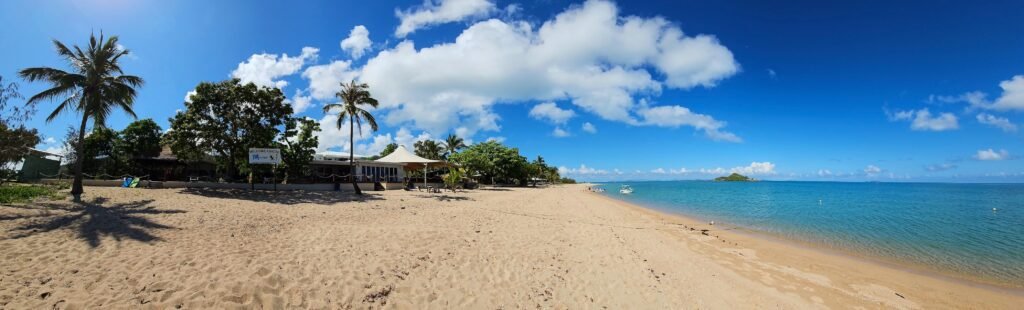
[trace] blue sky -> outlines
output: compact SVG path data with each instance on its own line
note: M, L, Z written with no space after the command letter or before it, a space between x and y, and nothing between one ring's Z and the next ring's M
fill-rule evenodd
M853 1L846 3L799 1L767 4L762 1L492 1L488 0L315 2L243 1L17 1L0 1L0 76L19 83L26 97L45 86L16 79L17 69L34 66L64 66L54 54L50 39L84 45L91 30L120 35L122 44L134 53L123 68L148 80L135 105L139 117L155 119L163 127L197 83L237 77L282 89L301 115L333 124L318 106L335 101L330 96L338 81L356 78L367 82L384 107L375 113L384 125L379 132L358 135L357 153L374 153L391 141L406 144L457 132L477 142L496 138L559 166L564 174L587 180L704 179L734 171L776 180L1024 182L1022 135L1024 116L1024 3L1017 1L954 2L950 1ZM30 125L53 139L39 148L55 148L75 117L68 114L48 124L42 120L54 104L46 102ZM320 135L324 149L346 150L347 131L327 130ZM107 125L119 129L132 120L118 113Z

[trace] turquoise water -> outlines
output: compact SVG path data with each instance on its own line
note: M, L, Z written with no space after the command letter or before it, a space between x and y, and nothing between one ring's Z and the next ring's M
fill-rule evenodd
M604 183L599 185L607 190L606 195L653 208L716 221L716 225L737 226L844 251L912 264L939 271L1016 286L1024 286L1024 184L858 183L820 182L759 182L654 181L648 182ZM631 185L635 191L631 196L617 193L621 184Z

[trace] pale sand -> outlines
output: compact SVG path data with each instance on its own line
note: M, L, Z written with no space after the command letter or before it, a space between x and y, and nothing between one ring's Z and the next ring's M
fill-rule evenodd
M762 308L936 308L1019 309L1024 300L1020 291L973 286L769 240L729 232L680 217L661 214L586 192L584 186L559 186L541 189L522 188L475 191L443 195L401 191L371 192L364 201L348 201L350 196L331 192L261 194L108 188L87 188L86 200L103 197L102 206L60 211L51 209L71 204L0 207L0 309L83 308L427 308L439 309L550 308L670 309L691 308L733 309ZM699 229L711 229L706 236Z

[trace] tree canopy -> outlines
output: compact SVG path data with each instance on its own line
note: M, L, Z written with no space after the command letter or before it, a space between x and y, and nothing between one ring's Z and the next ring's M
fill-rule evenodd
M428 159L436 160L440 160L444 158L444 149L442 145L432 140L423 140L415 142L414 147L414 153L418 156Z
M11 99L21 99L17 84L13 83L3 86L3 79L0 75L0 183L14 176L14 164L22 159L40 141L40 137L35 129L26 128L22 123L29 119L34 112L33 106L22 107L10 104Z
M279 126L283 125L291 117L292 107L284 102L285 96L278 88L259 87L252 83L242 85L237 78L217 83L203 82L197 86L194 93L185 103L185 108L170 119L171 131L166 134L164 139L178 157L187 160L198 160L215 153L218 166L232 179L240 173L252 172L247 160L248 148L276 147L274 140L280 132Z
M737 173L733 173L728 176L724 176L715 178L714 181L718 181L739 182L744 182L755 181L755 180L746 176Z
M318 144L318 138L315 133L320 131L319 123L313 120L304 118L292 118L286 123L284 132L278 142L284 146L281 151L282 163L281 169L285 170L285 182L290 177L295 177L307 175L309 162L313 160Z
M146 119L138 120L131 123L124 129L120 133L120 141L116 146L121 154L131 158L155 157L159 155L162 149L161 140L163 129L153 120L148 118Z
M470 176L484 182L493 183L519 184L524 185L531 174L529 164L524 156L520 155L518 148L511 148L495 141L490 141L472 145L453 155L449 159L464 168Z

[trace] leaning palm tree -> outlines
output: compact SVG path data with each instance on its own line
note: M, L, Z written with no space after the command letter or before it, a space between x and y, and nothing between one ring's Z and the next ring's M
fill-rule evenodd
M30 82L41 81L49 83L52 87L32 96L25 105L31 105L44 100L61 100L60 104L46 119L48 123L65 111L80 112L82 116L75 153L82 155L87 122L91 117L94 126L104 127L106 118L118 107L134 118L136 117L132 108L136 95L136 88L142 86L144 82L140 77L124 74L118 62L121 57L129 54L128 50L119 47L117 35L104 40L102 31L100 37L91 34L89 44L85 50L75 45L73 50L58 40L53 40L58 55L68 61L72 72L46 67L27 68L20 71L19 75ZM77 156L74 166L74 179L71 193L76 202L81 201L83 160L82 156Z
M464 141L464 139L454 134L449 134L443 143L447 156L450 156L456 153L461 149L467 146Z
M370 126L373 131L378 131L378 126L374 117L370 112L359 107L361 105L368 105L374 108L378 107L378 101L372 97L368 90L369 86L365 83L357 84L354 80L349 83L341 83L342 89L336 95L343 103L326 104L323 108L325 114L335 109L339 109L337 124L338 129L342 128L344 120L348 118L350 130L350 179L356 195L362 195L355 178L354 147L354 130L357 125L362 134L362 122L365 120Z

